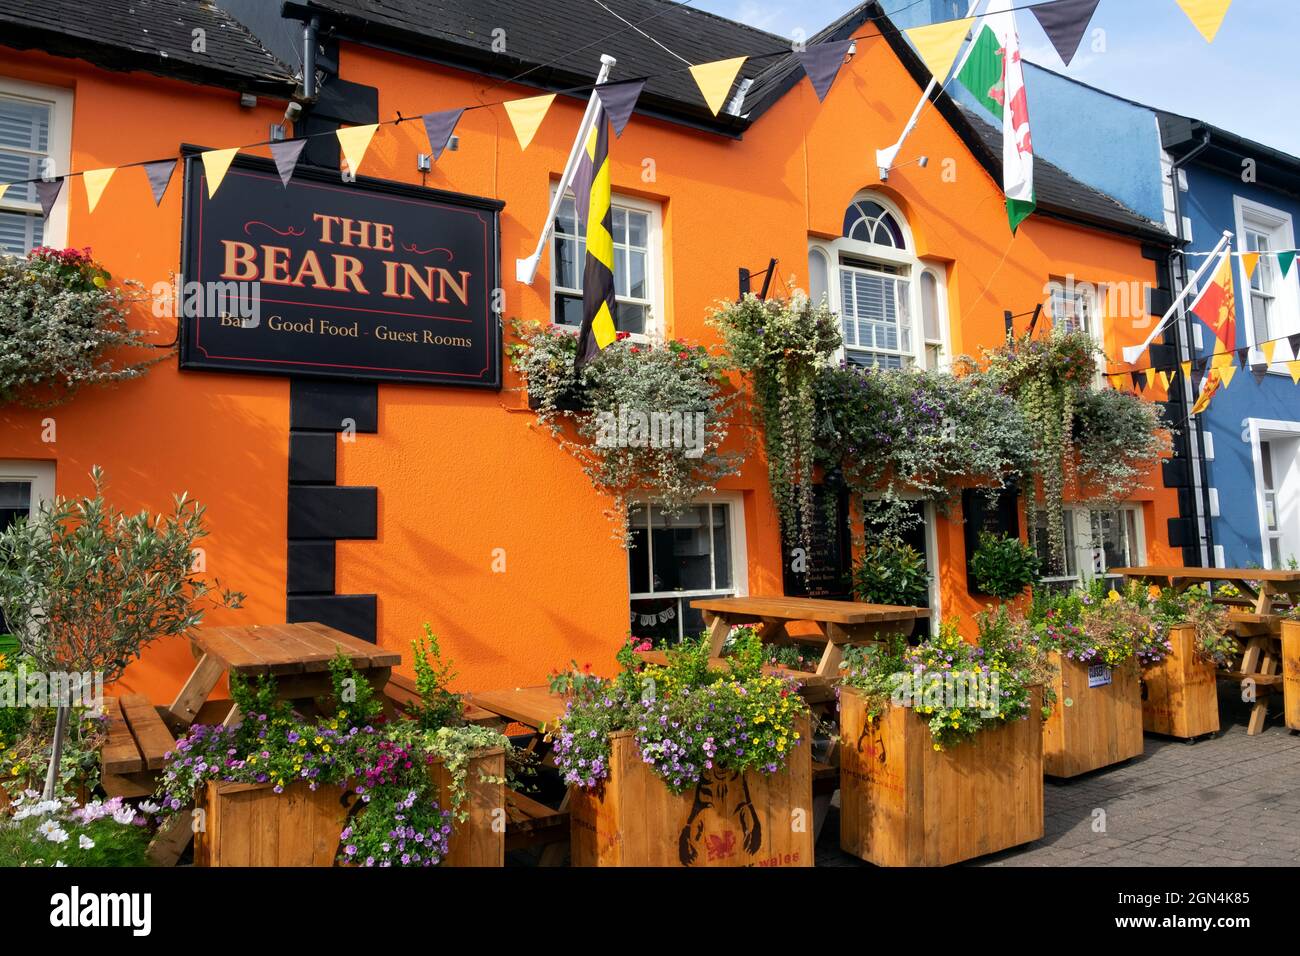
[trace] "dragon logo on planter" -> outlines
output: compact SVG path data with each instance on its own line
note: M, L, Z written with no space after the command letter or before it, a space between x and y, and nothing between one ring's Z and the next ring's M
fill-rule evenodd
M857 742L857 751L869 757L873 757L881 763L886 763L886 754L883 737L880 730L879 721L869 720L864 723L862 732ZM871 740L867 739L870 734Z
M741 850L754 857L762 846L762 827L743 773L715 768L696 785L692 809L679 837L679 859L684 866L693 865L699 858L702 844L709 860L730 857L736 852L736 832L727 824L738 823L741 835Z

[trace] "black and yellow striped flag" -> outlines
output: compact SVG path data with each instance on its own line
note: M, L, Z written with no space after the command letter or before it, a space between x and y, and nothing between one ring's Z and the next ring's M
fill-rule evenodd
M612 203L609 153L608 120L603 107L597 106L593 126L587 139L583 164L590 175L586 207L586 250L583 280L583 319L579 335L575 368L580 368L616 339L615 316L614 247L612 233ZM578 179L586 185L587 175L579 175Z

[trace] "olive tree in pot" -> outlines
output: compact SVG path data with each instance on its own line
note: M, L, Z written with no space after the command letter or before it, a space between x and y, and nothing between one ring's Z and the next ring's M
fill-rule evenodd
M45 674L78 675L92 673L107 683L117 679L148 643L184 633L201 622L205 604L239 608L244 595L208 582L196 574L195 543L207 534L203 524L203 507L183 494L176 497L171 514L154 516L147 511L127 515L105 501L103 472L97 467L91 471L95 495L77 499L57 498L28 520L20 520L0 535L0 606L23 650ZM75 688L65 680L57 701L57 714L43 798L53 798Z

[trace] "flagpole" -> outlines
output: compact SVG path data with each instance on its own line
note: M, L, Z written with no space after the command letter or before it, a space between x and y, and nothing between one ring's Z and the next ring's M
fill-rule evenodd
M550 235L557 213L576 171L581 151L586 141L588 128L593 121L598 105L598 93L593 89L563 172L550 207L535 250L529 257L516 260L516 280L530 286L534 280L545 245ZM617 60L613 56L601 54L601 65L596 82L597 86L604 84Z
M1123 347L1122 354L1125 362L1132 365L1150 345L1154 339L1166 326L1172 316L1193 289L1200 290L1200 279L1202 275L1218 264L1220 251L1226 244L1230 244L1233 235L1232 231L1224 230L1222 236L1203 264L1191 275L1178 295L1143 344L1136 346Z
M875 151L881 182L887 181L889 172L904 142L917 123L925 104L930 98L934 90L939 83L939 78L932 76L916 105L909 120L896 143L889 147ZM969 42L961 56L950 70L950 74L959 73L972 51L974 44ZM966 17L972 18L981 0L971 0ZM972 25L972 29L978 27L977 23Z

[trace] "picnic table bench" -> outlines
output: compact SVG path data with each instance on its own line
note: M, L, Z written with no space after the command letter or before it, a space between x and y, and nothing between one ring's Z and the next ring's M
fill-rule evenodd
M106 698L104 702L108 739L101 751L101 784L109 797L145 797L155 793L158 771L163 768L166 756L174 747L175 739L156 707L143 695L132 694Z
M1182 566L1117 567L1113 572L1135 580L1167 586L1180 593L1193 585L1232 585L1238 595L1213 595L1215 601L1229 606L1228 621L1244 647L1238 666L1220 669L1219 677L1250 684L1256 694L1247 727L1248 736L1263 731L1267 716L1267 694L1283 684L1281 676L1281 611L1295 604L1300 597L1300 571L1250 568L1205 568Z

